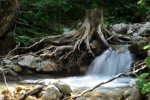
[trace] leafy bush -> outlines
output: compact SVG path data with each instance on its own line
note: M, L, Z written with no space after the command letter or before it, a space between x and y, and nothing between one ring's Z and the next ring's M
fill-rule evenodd
M141 93L145 95L149 93L150 93L150 73L143 73L139 75L136 79L137 86L138 86L141 91ZM150 70L150 55L146 58L145 63L146 61L146 65ZM150 45L148 45L143 48L147 49L150 49Z

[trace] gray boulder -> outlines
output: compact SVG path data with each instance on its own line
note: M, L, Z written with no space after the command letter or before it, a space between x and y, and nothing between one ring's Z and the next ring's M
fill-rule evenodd
M59 90L58 88L53 85L49 85L45 90L45 92L42 97L42 100L61 100L62 95Z

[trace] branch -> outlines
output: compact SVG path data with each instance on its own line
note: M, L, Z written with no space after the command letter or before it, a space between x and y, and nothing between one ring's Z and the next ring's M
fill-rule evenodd
M16 50L17 50L20 45L20 41L18 45L16 45L16 47L7 54L6 58L7 58Z
M41 43L46 39L44 38L43 37L40 41L36 42L33 44L27 47L20 47L17 49L30 49L36 45L37 45Z
M39 85L41 86L36 87L33 89L22 95L17 99L20 100L24 100L27 96L32 95L34 95L42 91L44 86L43 85Z
M146 65L145 65L140 68L136 70L131 72L123 73L119 74L108 80L104 82L102 82L90 89L88 89L78 94L79 95L72 96L72 99L76 99L76 98L81 96L86 93L92 91L97 88L104 84L111 82L116 79L122 77L127 77L136 73L146 68Z

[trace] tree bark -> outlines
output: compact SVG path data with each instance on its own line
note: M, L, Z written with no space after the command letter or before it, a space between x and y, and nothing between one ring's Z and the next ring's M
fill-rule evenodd
M18 3L17 0L0 0L0 10L1 8L0 13L0 37L1 37L9 31L10 29L14 24L14 20L17 14L18 7Z

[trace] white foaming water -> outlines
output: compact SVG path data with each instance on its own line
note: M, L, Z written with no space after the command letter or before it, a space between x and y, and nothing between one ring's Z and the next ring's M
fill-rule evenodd
M128 49L127 48L123 48L123 50L115 51L111 49L113 48L110 48L108 49L101 55L95 58L91 65L90 69L88 73L88 74L102 76L114 76L114 75L126 72L128 72L130 69L132 61L132 57Z
M115 51L110 48L105 51L99 56L95 58L91 64L90 69L87 74L88 75L77 77L71 77L55 79L41 79L42 82L45 82L45 84L48 84L52 82L56 82L60 81L65 83L69 85L73 88L78 87L92 87L100 83L100 82L104 82L110 79L115 75L119 74L120 73L128 72L131 66L132 61L132 57L127 47L122 47L124 48L118 49ZM119 87L132 86L133 84L133 82L130 77L125 77L127 78L120 78L113 81L109 83L102 85L105 87ZM25 80L28 82L35 82L38 80Z

